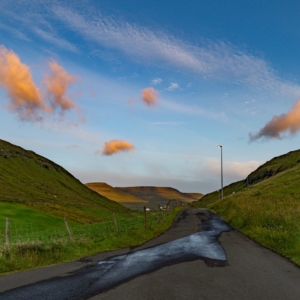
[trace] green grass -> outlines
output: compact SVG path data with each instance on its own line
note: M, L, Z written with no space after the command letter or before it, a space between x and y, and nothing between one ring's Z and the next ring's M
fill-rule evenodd
M144 226L144 219L142 213L136 213L137 215L134 219L126 217L122 218L118 216L117 221L119 230L117 234L114 231L114 224L112 220L109 224L99 224L81 225L75 224L70 226L75 241L71 243L66 232L64 237L39 241L35 241L19 242L12 245L10 251L6 251L4 246L0 247L0 275L13 272L66 262L78 259L87 256L96 254L100 252L135 246L139 245L167 230L171 225L176 215L183 208L177 207L169 215L159 222L157 214L147 216L148 220L146 229Z
M0 231L5 229L6 216L8 217L10 222L17 223L30 223L34 226L41 228L43 230L47 230L51 228L56 228L64 225L63 219L52 215L48 213L45 213L35 209L29 208L23 205L7 202L0 202Z
M220 215L234 227L243 233L266 247L271 249L290 259L300 266L300 168L300 164L297 165L282 172L249 188L207 206Z
M101 218L111 215L112 210L119 214L130 213L129 210L117 203L108 199L89 189L59 165L33 152L11 144L0 139L0 202L4 201L21 204L26 206L61 218L65 217L69 220L80 223L93 223L98 222ZM0 216L4 217L2 211Z

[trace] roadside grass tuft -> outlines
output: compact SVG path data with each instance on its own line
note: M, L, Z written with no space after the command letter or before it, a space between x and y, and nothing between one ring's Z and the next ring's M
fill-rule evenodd
M300 168L299 163L297 165L289 169L238 193L229 196L212 204L207 206L220 215L234 227L249 237L263 245L288 258L300 266Z

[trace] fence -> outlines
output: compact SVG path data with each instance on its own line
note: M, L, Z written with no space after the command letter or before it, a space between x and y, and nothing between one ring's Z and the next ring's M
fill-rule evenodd
M17 243L35 242L44 243L50 243L59 240L69 241L73 242L82 238L99 238L100 236L104 239L113 234L118 234L122 232L127 232L137 230L144 228L146 230L150 227L158 224L169 215L170 212L177 206L182 204L182 202L175 200L169 202L165 207L161 208L158 204L158 209L154 211L149 211L144 207L143 212L137 216L127 215L117 215L113 212L111 217L103 218L99 223L82 225L78 224L75 225L70 223L65 219L62 222L62 227L44 230L40 229L35 225L31 223L25 223L11 222L7 217L4 226L0 224L0 248L4 247L5 250L9 251L12 246Z

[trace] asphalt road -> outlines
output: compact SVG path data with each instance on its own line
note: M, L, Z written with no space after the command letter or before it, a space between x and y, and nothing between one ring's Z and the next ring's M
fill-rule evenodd
M0 277L0 299L132 299L282 299L300 299L300 269L287 260L255 243L238 232L231 229L222 219L203 210L196 210L188 209L179 216L169 231L159 237L148 242L136 248L104 253L72 263L29 271Z

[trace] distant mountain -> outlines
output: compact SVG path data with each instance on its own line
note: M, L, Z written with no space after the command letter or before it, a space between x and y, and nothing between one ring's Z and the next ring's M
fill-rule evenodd
M70 220L82 223L90 223L99 221L101 217L111 216L112 211L119 213L126 213L128 210L117 203L108 199L89 189L71 174L59 165L50 160L31 151L27 150L0 139L0 201L11 202L23 205L61 217L66 217Z
M194 197L193 193L183 193L174 188L166 187L141 186L137 186L135 187L117 187L115 188L123 192L128 193L144 200L148 201L151 207L157 207L157 204L164 205L170 200L174 199L189 203L199 199L198 196L198 192Z
M144 206L152 208L157 208L158 203L163 206L170 200L173 199L180 200L187 203L193 202L200 199L204 195L200 193L183 193L173 188L167 187L151 187L147 186L127 187L113 187L105 183L101 182L94 182L92 183L86 183L86 186L97 192L102 195L123 205L130 208L140 208Z

